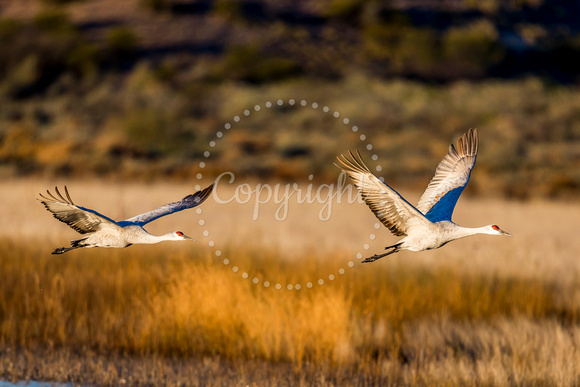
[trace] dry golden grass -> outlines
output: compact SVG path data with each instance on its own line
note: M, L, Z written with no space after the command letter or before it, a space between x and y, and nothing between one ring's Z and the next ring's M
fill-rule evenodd
M577 206L545 202L522 203L496 202L462 198L457 209L457 222L472 226L493 221L515 235L511 238L475 237L459 241L436 251L417 254L401 253L375 264L361 265L355 257L357 251L372 252L394 240L386 230L373 230L373 219L365 205L337 205L336 217L324 223L309 215L313 208L293 207L287 222L272 222L270 207L254 222L246 206L218 205L210 198L201 215L189 210L151 224L150 230L160 234L177 228L199 239L196 244L172 243L116 249L86 249L51 257L51 250L76 236L74 232L56 221L32 198L48 184L41 181L4 181L0 196L4 221L0 231L0 376L11 379L42 379L116 385L124 381L130 384L251 385L357 385L384 384L463 385L521 385L540 384L571 385L580 383L578 317L580 298L577 230L580 216ZM127 217L187 194L193 187L178 185L116 185L106 189L99 182L73 182L68 185L74 200L116 218ZM368 233L375 232L378 240L369 240ZM370 251L363 250L362 242L370 244ZM211 230L208 237L201 236L204 229ZM197 224L200 218L207 220L204 226Z

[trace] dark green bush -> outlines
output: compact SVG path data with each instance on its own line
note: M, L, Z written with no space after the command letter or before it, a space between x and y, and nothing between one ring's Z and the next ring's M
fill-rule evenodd
M443 35L443 54L448 71L452 72L454 77L482 77L490 67L500 62L505 55L504 50L498 39L498 34L494 25L484 19L464 27L459 27L451 28Z
M108 31L105 42L109 60L117 64L133 57L137 49L139 41L138 36L128 27L123 26L114 28Z
M246 46L232 46L226 53L224 57L222 66L217 75L222 78L240 80L255 83L259 83L289 78L297 75L301 73L301 69L298 63L292 59L272 55L251 44Z

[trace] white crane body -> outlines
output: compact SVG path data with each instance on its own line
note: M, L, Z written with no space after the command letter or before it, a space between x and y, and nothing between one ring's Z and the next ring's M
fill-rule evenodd
M65 191L66 199L55 186L56 196L47 191L47 196L40 194L42 202L49 211L53 213L55 218L67 224L81 234L87 234L85 237L71 241L71 247L64 247L55 249L52 254L61 254L74 249L83 247L88 248L96 247L115 248L124 248L136 244L153 244L165 241L194 240L178 231L159 236L152 235L143 228L144 225L158 218L169 214L198 206L208 198L213 188L213 184L203 190L187 196L180 201L167 204L157 209L147 212L126 220L117 222L91 209L85 208L74 204L65 185Z
M375 176L365 164L358 152L356 156L350 151L350 158L344 156L338 157L338 166L351 177L366 203L378 219L396 236L405 236L397 243L387 247L388 252L367 258L362 262L370 262L402 250L421 251L439 248L451 241L477 234L500 235L511 235L494 225L472 228L462 227L451 221L453 211L458 200L469 180L476 159L478 148L478 139L477 130L470 130L458 139L458 150L451 144L448 153L439 164L435 174L415 208L392 188Z

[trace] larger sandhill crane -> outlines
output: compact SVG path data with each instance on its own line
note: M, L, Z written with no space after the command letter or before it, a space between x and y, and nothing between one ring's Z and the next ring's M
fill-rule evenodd
M477 234L502 235L510 236L510 234L502 230L496 225L490 225L477 228L470 228L459 226L451 221L452 214L458 199L469 180L472 169L475 163L478 149L478 137L477 130L470 130L458 139L457 151L451 143L448 153L439 164L433 178L415 208L393 189L374 175L364 163L359 153L355 156L350 152L351 160L343 155L337 159L340 163L339 167L351 177L366 203L378 219L396 236L405 236L396 244L386 247L386 253L367 258L362 262L372 262L380 258L403 250L420 251L438 248L453 240Z
M213 188L213 184L203 190L187 196L180 201L167 204L156 209L136 216L123 221L115 221L93 210L78 206L74 204L65 185L65 191L66 199L55 186L56 196L47 191L47 196L40 194L44 206L53 214L55 218L67 224L81 234L90 234L83 238L71 241L71 247L64 247L55 249L52 254L61 254L74 249L85 247L96 247L123 248L135 244L153 244L166 241L195 240L178 231L159 236L149 234L142 226L163 216L197 206L204 202L210 194Z

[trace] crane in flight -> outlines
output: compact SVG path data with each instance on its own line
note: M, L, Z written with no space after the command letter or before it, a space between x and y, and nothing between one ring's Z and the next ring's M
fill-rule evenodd
M68 251L85 247L89 248L94 247L124 248L134 244L153 244L165 241L195 240L178 231L159 236L152 235L143 228L144 225L163 216L198 206L208 198L213 188L213 184L204 189L185 197L180 201L167 204L156 209L136 216L123 221L115 221L91 209L85 208L74 204L69 194L66 185L64 188L66 199L55 186L55 196L47 190L47 196L40 194L42 203L48 211L52 212L55 218L67 224L79 233L88 235L80 239L71 241L71 247L63 247L55 249L51 254L62 254Z
M380 258L403 250L420 251L439 248L451 241L476 234L503 235L512 236L494 224L476 228L461 227L451 221L452 214L458 199L469 180L472 169L475 163L478 150L478 137L477 130L470 130L457 140L457 151L452 143L447 154L438 165L435 174L416 207L412 205L393 189L374 175L364 163L360 154L355 155L349 151L350 158L343 156L337 157L339 162L338 166L352 178L363 199L377 218L395 235L404 237L395 244L385 248L386 253L374 255L365 259L362 263L375 261Z

